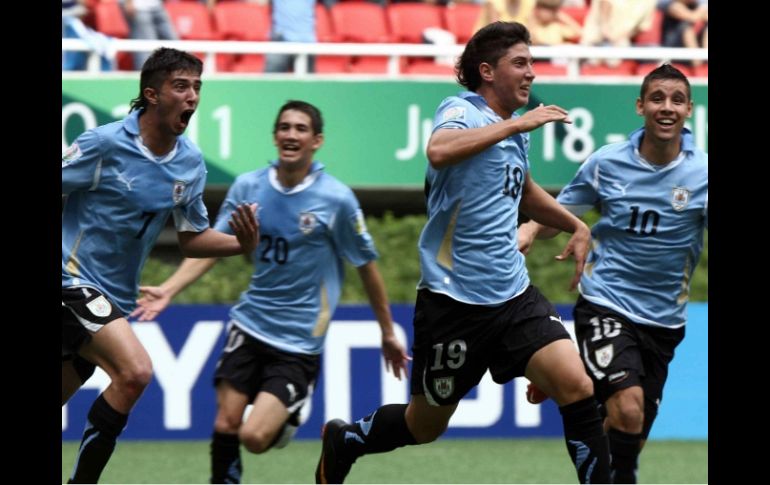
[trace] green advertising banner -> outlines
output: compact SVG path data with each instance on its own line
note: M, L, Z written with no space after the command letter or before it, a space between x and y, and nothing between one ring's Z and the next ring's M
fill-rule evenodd
M299 99L313 103L321 109L325 123L325 143L316 155L331 173L348 185L359 188L422 188L426 165L425 146L430 135L434 111L442 99L462 90L456 83L395 80L282 80L214 78L204 80L200 105L186 133L203 150L209 170L209 184L229 185L238 174L264 166L276 156L271 131L277 111L286 100ZM543 81L534 84L530 105L556 104L569 110L574 124L549 124L531 133L530 157L534 179L546 188L557 189L570 180L580 163L594 150L607 143L623 140L643 122L634 110L639 84L550 83ZM138 94L138 77L111 77L107 78L66 78L62 80L62 147L63 151L84 130L125 117L131 99ZM686 125L693 131L698 147L708 149L708 85L693 85L692 90L694 102L693 116Z

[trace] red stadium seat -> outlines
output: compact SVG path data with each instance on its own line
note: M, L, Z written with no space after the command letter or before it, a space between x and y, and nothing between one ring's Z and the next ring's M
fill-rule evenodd
M536 76L567 76L567 65L556 65L550 62L546 61L537 61L533 63L533 69Z
M184 40L218 40L222 38L214 29L212 20L206 6L200 3L184 2L177 2L173 3L166 3L165 7L180 38Z
M441 12L441 8L435 5L424 3L398 3L390 4L386 9L394 42L405 43L423 43L423 31L428 27L444 28Z
M589 7L586 6L582 7L561 7L559 10L567 14L577 21L581 26L585 24L585 19L587 15Z
M645 76L660 65L660 63L649 63L640 63L636 69L635 74L639 76ZM690 66L679 63L671 63L671 65L681 71L684 75L689 77L693 75L692 69Z
M381 6L372 3L342 2L334 5L331 9L331 15L336 32L339 37L340 42L353 42L376 43L391 42L391 36L388 29L385 11Z
M604 64L595 65L585 64L581 66L580 71L581 75L590 76L629 76L633 75L636 68L636 62L632 60L622 60L619 65L615 67L611 67Z
M130 29L127 23L118 3L114 2L105 2L103 1L92 6L95 18L95 26L98 31L106 35L119 38L127 38L130 33Z
M703 77L707 78L708 76L708 63L705 63L693 68L693 76L696 77Z
M222 39L231 40L258 41L268 41L270 37L270 31L271 23L269 7L265 5L260 5L253 3L228 2L215 4L214 13L214 18L217 31Z
M335 30L331 15L325 6L319 3L315 6L316 22L316 35L318 42L340 42L340 37ZM351 56L341 56L321 55L315 57L315 73L337 73L346 72L351 61Z
M482 5L473 3L463 3L459 4L451 4L444 8L444 21L447 29L455 35L458 43L464 44L467 43L474 33L474 28L480 14Z

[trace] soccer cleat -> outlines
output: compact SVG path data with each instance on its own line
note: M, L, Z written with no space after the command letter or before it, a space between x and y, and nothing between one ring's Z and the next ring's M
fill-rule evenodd
M339 448L342 442L339 437L343 427L348 424L344 421L337 418L326 423L322 429L322 452L316 469L315 478L317 484L342 484L354 461L347 460L343 457Z
M543 402L550 397L542 391L533 384L529 383L527 387L526 397L528 402L532 404L538 404Z

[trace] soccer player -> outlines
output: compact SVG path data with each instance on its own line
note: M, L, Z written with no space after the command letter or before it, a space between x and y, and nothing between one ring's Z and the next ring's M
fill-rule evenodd
M406 371L407 352L394 334L385 288L375 261L377 253L356 197L349 188L324 171L324 165L313 159L324 140L322 115L316 107L303 101L289 101L281 107L275 120L273 133L279 159L269 166L239 176L229 190L215 227L226 231L228 214L237 203L246 200L259 203L261 242L254 255L255 272L249 285L231 312L227 340L214 377L218 406L211 446L211 483L239 483L242 475L240 444L253 453L263 453L272 448L285 446L298 427L301 407L311 396L329 323L340 297L344 273L343 258L356 266L382 332L382 349L386 364L399 380ZM159 287L142 287L144 294L135 313L142 320L152 319L167 306L173 296L200 277L216 263L216 259L185 259L177 271ZM252 411L244 423L244 409L253 403Z
M91 407L70 483L96 483L115 446L116 439L126 424L129 413L150 381L152 370L150 359L125 318L134 308L139 276L147 256L169 216L173 213L181 249L188 257L225 256L251 252L258 243L258 228L252 207L243 205L233 209L230 225L236 236L210 229L202 195L207 173L199 148L182 135L199 102L202 64L195 56L174 49L160 48L152 54L142 68L139 96L131 102L131 113L123 120L87 130L62 155L62 193L68 196L62 214L62 406L90 376L98 364L109 376L112 381Z
M561 206L530 178L528 154L529 132L549 122L569 122L566 110L554 105L537 107L518 117L514 112L528 103L534 77L528 30L520 23L495 22L473 34L458 62L458 81L469 90L445 99L436 110L433 132L426 151L430 163L426 177L428 220L419 240L421 276L415 310L411 399L407 405L389 404L352 424L337 419L327 422L322 433L322 452L316 471L316 483L342 483L355 460L362 455L389 451L403 445L429 443L443 434L460 400L477 384L488 369L496 382L505 383L518 376L525 376L556 398L563 420L567 448L581 483L606 483L609 479L609 452L590 378L586 375L579 356L554 307L531 285L516 236L519 209L536 220L574 234L559 258L575 255L577 284L591 236L587 226Z
M598 204L602 215L592 229L594 243L579 285L580 294L574 310L575 328L581 355L594 383L599 401L604 405L612 458L612 483L636 483L639 455L656 417L674 350L684 337L690 278L702 251L704 230L708 225L708 155L696 147L691 133L683 125L692 112L691 90L687 78L672 65L664 64L651 72L644 78L636 105L637 114L644 118L644 126L630 134L629 140L604 146L591 155L581 166L574 178L559 194L557 201L578 215ZM535 238L553 237L559 230L529 222L519 229L520 249L527 252Z

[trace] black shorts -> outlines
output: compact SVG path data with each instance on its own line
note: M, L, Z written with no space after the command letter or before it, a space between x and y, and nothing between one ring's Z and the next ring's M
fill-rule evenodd
M580 352L588 373L594 383L596 399L602 404L613 394L623 389L634 386L642 386L645 402L644 407L645 421L643 435L647 436L657 413L657 409L662 399L662 391L667 378L669 364L673 358L675 349L684 338L685 328L670 329L636 324L614 311L591 303L581 296L574 307L575 331Z
M413 363L411 377L411 394L424 394L431 405L445 405L457 403L478 383L489 368L494 381L501 384L523 375L529 360L536 351L554 341L570 338L556 310L534 286L529 286L521 295L496 307L467 304L425 289L419 290L415 306L414 327Z
M72 360L80 347L91 339L91 334L96 332L110 322L123 317L123 315L115 304L98 290L90 287L67 287L62 289L62 360Z
M247 334L231 321L222 355L217 364L214 376L215 387L221 380L226 380L230 385L253 401L259 392L268 392L279 398L291 413L299 410L312 393L312 388L320 369L320 355L293 353L277 349Z

